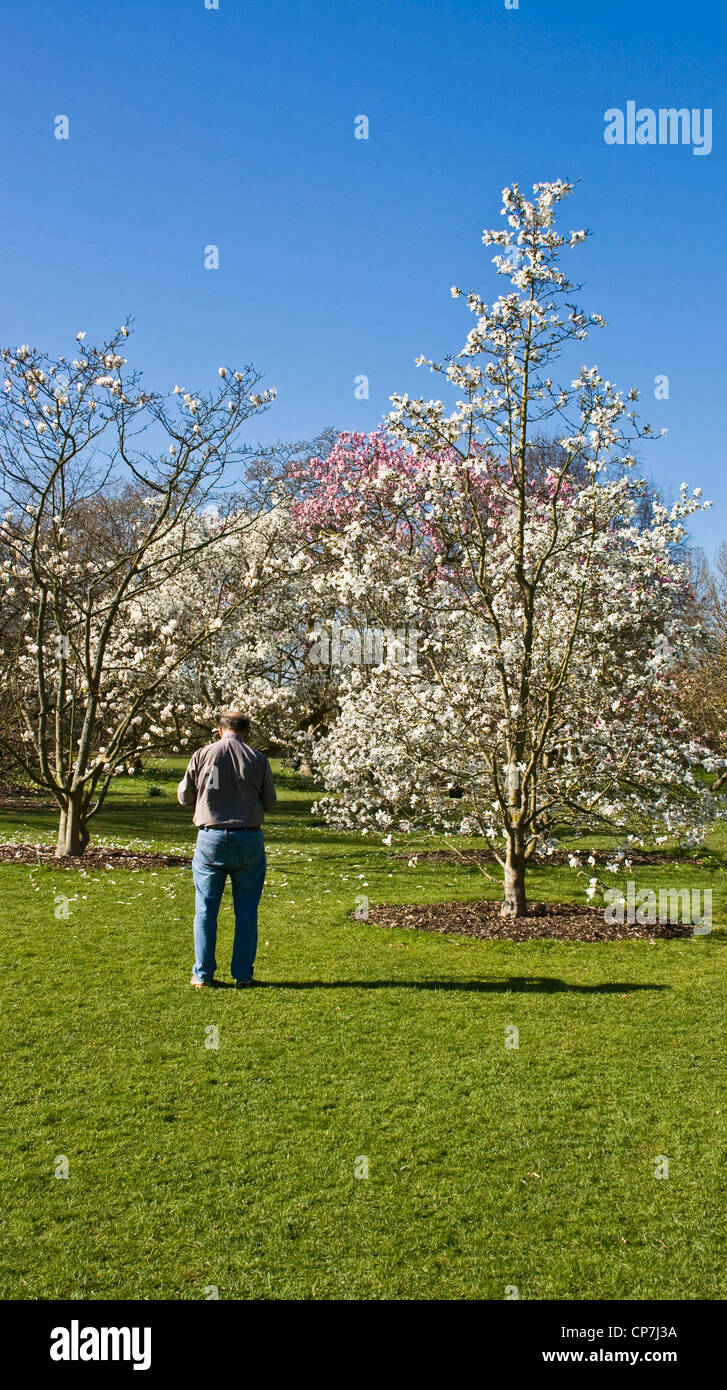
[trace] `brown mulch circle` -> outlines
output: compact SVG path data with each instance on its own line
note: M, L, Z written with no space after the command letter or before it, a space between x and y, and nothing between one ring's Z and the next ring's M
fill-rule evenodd
M42 801L38 798L29 796L23 797L18 796L6 797L0 796L0 809L15 812L46 810L54 804L50 801Z
M47 796L26 788L13 787L6 784L0 784L0 809L13 811L34 810L41 810L57 804Z
M686 937L692 934L691 926L678 924L652 925L606 924L602 910L592 906L552 903L529 903L526 918L511 919L501 917L501 901L480 900L468 902L444 902L429 904L386 905L369 908L368 920L384 927L422 930L442 934L462 935L479 939L497 939L513 941L540 939L575 940L587 942Z
M90 846L82 856L64 856L57 859L53 846L15 845L0 845L0 862L29 864L33 865L44 864L59 868L126 869L186 866L191 864L191 857L153 852L129 850L125 848Z

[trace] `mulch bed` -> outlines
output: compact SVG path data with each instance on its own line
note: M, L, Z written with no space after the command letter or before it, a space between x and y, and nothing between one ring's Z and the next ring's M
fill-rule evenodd
M56 806L55 802L46 795L42 795L30 789L14 787L7 784L0 784L0 809L13 811L36 810L45 809L50 806Z
M56 858L54 848L50 846L18 845L0 845L0 862L29 864L33 865L46 864L58 868L115 869L131 869L184 866L191 864L191 857L153 852L137 851L123 848L90 846L83 856L67 856Z
M386 905L370 907L368 920L384 927L422 930L441 934L513 941L541 939L575 940L588 942L685 937L693 933L690 925L606 924L603 919L603 910L596 907L553 903L530 903L526 918L510 919L502 918L500 901L482 901L468 902L444 902L429 904Z

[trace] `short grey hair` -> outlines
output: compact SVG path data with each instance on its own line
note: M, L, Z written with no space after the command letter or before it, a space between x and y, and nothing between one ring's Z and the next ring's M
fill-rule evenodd
M250 728L250 717L239 711L225 711L220 715L218 727L223 730L228 730L236 734L243 735L248 733Z

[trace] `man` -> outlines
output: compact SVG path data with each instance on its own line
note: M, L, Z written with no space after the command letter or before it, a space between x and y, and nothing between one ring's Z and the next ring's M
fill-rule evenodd
M261 827L265 812L271 810L277 798L267 757L246 743L250 725L249 718L236 710L222 714L219 725L220 739L194 752L178 790L178 800L182 806L194 807L194 824L199 828L192 868L196 893L194 927L195 963L190 984L198 989L213 985L216 966L215 953L218 911L227 876L231 877L235 920L235 929L231 970L237 988L251 986L257 945L257 912L267 868Z

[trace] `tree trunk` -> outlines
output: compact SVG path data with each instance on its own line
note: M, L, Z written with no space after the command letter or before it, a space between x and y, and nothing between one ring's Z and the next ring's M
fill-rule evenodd
M83 815L81 797L72 794L68 799L66 807L60 814L56 851L56 857L75 856L83 856L89 841L89 835L86 823Z
M504 898L501 913L504 917L515 918L526 916L527 904L525 882L525 859L521 844L511 838L508 842L506 861L504 873Z

